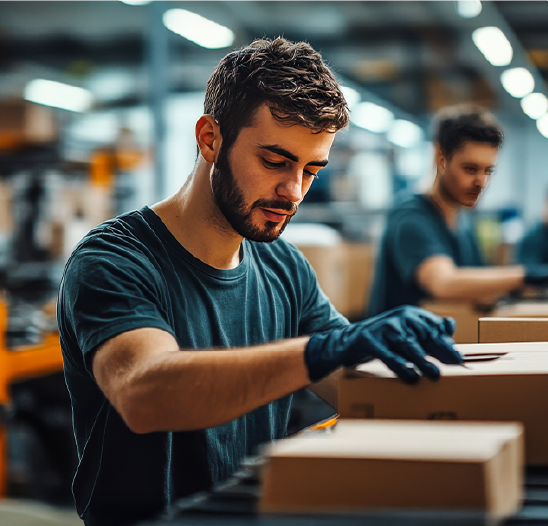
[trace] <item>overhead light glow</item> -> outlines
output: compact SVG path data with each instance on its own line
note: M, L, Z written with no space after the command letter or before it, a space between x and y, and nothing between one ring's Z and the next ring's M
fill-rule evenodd
M170 9L163 14L163 23L168 29L181 36L205 48L212 49L217 49L230 46L234 41L235 36L233 31L228 28L216 23L201 16L183 9Z
M358 91L352 88L345 86L341 86L341 90L346 100L348 107L351 109L360 102L361 96Z
M472 18L476 17L481 13L482 9L482 5L480 0L457 0L457 12L461 17L466 18Z
M152 0L120 0L121 2L126 4L129 5L139 6L140 5L146 5L150 3L151 3Z
M502 31L497 27L483 27L475 30L472 34L472 38L474 43L489 62L495 66L505 66L510 64L513 56L513 50L510 43Z
M548 138L548 115L544 115L536 121L536 124L539 131L544 137Z
M394 119L394 114L389 110L376 104L369 102L362 102L357 104L354 110L351 114L351 120L355 125L376 133L382 133L387 131L390 127Z
M36 79L26 84L24 96L26 100L40 104L59 108L77 112L85 112L91 107L93 100L91 93L85 89L68 85L63 83L41 79Z
M522 108L524 112L528 116L533 119L537 119L541 117L548 112L548 99L544 94L540 93L531 93L523 98L520 102Z
M406 148L414 147L422 138L422 131L420 127L410 121L399 119L394 121L387 135L387 139L394 144Z
M533 92L535 85L534 79L531 73L524 67L519 67L506 70L501 74L501 81L504 88L510 95L517 98L521 98Z

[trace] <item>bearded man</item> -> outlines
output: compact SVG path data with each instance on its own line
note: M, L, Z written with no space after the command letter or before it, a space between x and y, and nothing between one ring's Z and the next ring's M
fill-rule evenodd
M462 357L452 348L452 322L418 309L401 309L373 320L352 325L334 308L319 287L313 270L298 249L278 238L324 166L336 133L348 123L347 105L337 81L320 56L307 44L278 39L257 41L224 57L208 81L203 114L194 127L199 153L192 174L177 193L152 206L124 214L95 228L81 241L68 261L59 294L58 317L67 386L71 395L79 464L73 485L77 511L87 526L120 526L155 516L179 498L207 489L231 476L246 455L254 454L258 444L285 437L292 393L328 376L337 369L379 357L405 381L416 382L421 374L431 379L439 378L439 369L425 358L428 353L447 363L461 363ZM324 380L323 392L332 402L336 397L331 377Z

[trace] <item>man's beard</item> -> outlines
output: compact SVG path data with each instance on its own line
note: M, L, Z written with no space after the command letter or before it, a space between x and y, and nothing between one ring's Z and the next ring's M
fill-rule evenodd
M276 240L281 234L297 210L297 206L288 201L260 199L256 201L247 209L243 193L236 183L228 159L228 152L222 147L212 173L212 189L214 199L219 209L233 229L241 236L250 240L260 242L271 242ZM253 224L252 213L255 208L265 208L283 210L290 212L281 225L276 222L267 221L262 228Z

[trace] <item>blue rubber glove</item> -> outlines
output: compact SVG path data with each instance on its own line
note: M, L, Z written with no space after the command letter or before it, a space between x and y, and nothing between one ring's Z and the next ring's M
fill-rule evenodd
M460 353L453 348L454 343L451 337L455 329L454 319L440 317L421 308L410 306L402 306L383 313L378 316L344 327L312 335L305 349L305 360L311 381L315 382L327 375L340 366L353 366L377 358L384 362L397 376L407 383L416 383L420 377L417 369L426 377L437 381L440 375L439 369L427 360L425 356L430 355L447 364L463 364L463 359Z
M534 286L548 286L548 265L544 264L531 264L525 266L525 271L524 284Z

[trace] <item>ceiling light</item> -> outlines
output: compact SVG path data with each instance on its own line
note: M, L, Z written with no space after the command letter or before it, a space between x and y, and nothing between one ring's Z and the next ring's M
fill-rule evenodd
M544 137L548 138L548 115L545 115L541 117L535 122L539 131Z
M199 15L183 9L170 9L163 14L163 22L166 27L175 33L203 47L210 49L216 49L230 46L234 41L235 35L230 29L205 18Z
M523 110L526 115L533 119L537 119L539 118L548 112L548 99L544 94L540 93L531 93L523 98L520 102Z
M93 98L90 92L82 88L72 86L58 82L40 79L36 79L26 84L24 96L26 100L40 104L59 108L77 112L83 112L88 110L92 106Z
M480 0L458 0L456 4L457 12L461 17L466 18L472 18L476 17L481 13L482 9L482 5Z
M472 34L473 41L478 48L489 62L495 66L505 66L511 63L513 51L510 43L502 31L497 27L483 27L475 30Z
M501 81L504 88L508 93L514 97L519 98L523 97L529 94L534 90L535 82L531 73L525 67L518 67L506 70L501 75Z
M151 3L152 0L119 0L123 3L129 5L137 6L140 5L146 5L150 3Z
M378 133L386 132L388 130L394 119L394 114L389 110L383 107L370 102L363 102L356 105L355 109L351 112L351 119L354 124L365 129Z
M352 88L345 86L341 86L341 90L346 100L347 104L349 108L352 108L361 101L361 96L358 91Z
M388 140L394 144L405 148L409 148L417 144L422 138L422 131L420 127L410 121L399 119L394 121L392 126L387 135Z

